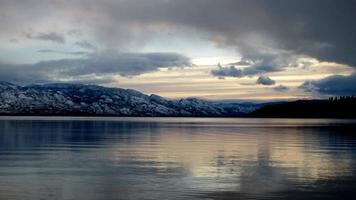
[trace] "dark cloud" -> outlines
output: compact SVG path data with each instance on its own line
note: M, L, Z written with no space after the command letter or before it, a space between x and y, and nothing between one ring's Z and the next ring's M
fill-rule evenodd
M106 74L110 74L114 73L118 74L122 76L134 76L158 70L158 69L163 67L184 66L190 66L191 64L189 58L179 54L173 53L122 53L118 54L107 53L103 54L95 54L91 55L89 59L82 59L70 60L70 59L58 61L50 64L55 64L59 66L62 66L68 69L67 74L72 76L79 75L85 73Z
M243 56L257 55L263 52L273 51L278 50L289 51L295 54L306 55L320 59L318 60L337 62L356 66L356 58L352 55L356 55L356 25L354 8L356 7L356 1L348 0L342 2L331 0L311 0L290 1L278 0L274 1L256 0L246 1L240 0L226 0L218 1L210 0L184 1L173 3L177 11L185 5L189 5L189 9L185 9L184 16L180 16L174 11L170 14L177 19L169 19L174 22L196 27L209 32L212 38L217 38L217 42L222 45L236 46ZM201 9L201 5L204 5L204 9Z
M26 38L31 39L41 40L46 41L50 41L56 43L64 44L65 43L65 39L63 35L59 33L54 32L42 33L44 32L40 32L38 33L34 33L36 34L30 33L25 33Z
M277 72L282 70L287 67L294 65L297 57L284 53L282 57L281 54L271 53L264 53L262 54L248 55L249 61L242 61L249 64L249 66L241 67L237 67L233 65L228 67L224 67L219 64L217 68L211 71L212 76L225 77L233 77L240 78L246 76L253 76L273 72Z
M356 93L356 73L352 74L348 76L340 75L335 75L327 77L323 79L317 80L312 80L306 81L298 88L300 88L307 92L317 92L322 94L333 95L355 95Z
M261 75L261 77L260 75L256 81L257 84L268 85L274 85L276 82L269 77L264 75Z
M73 44L75 45L85 49L91 50L95 50L97 49L94 45L89 42L85 40L81 40L83 41L78 41Z
M260 74L271 72L277 72L282 70L281 67L274 65L262 65L256 64L242 69L243 71L244 76L251 76L255 75Z
M289 88L283 85L279 85L273 88L273 89L278 92L286 92L290 89Z
M212 70L211 73L214 76L216 76L220 78L227 77L242 77L243 75L243 71L241 69L237 69L235 66L223 67L219 64L217 69Z
M0 80L21 83L36 83L66 80L80 81L84 79L87 83L91 81L89 80L98 81L98 77L108 77L117 75L126 76L134 76L150 72L156 71L160 68L164 67L185 66L191 66L190 59L182 55L174 53L106 53L104 54L92 54L85 58L53 60L44 61L33 64L0 64Z
M356 66L356 49L354 45L356 41L356 25L354 8L356 7L356 1L346 0L341 2L333 0L306 0L294 1L276 0L272 2L264 0L193 0L156 0L152 1L142 0L131 0L129 1L106 1L98 5L95 1L93 6L85 6L91 11L99 11L107 13L106 17L111 20L99 25L102 29L96 31L99 37L104 37L112 42L114 41L111 37L107 37L109 32L117 33L123 40L129 39L136 34L131 34L130 30L134 31L138 28L148 30L154 25L163 24L169 29L177 27L185 27L207 33L212 40L222 46L235 46L244 57L261 54L277 50L288 51L294 54L308 55L326 61L331 61ZM118 22L122 25L115 28L111 24ZM254 59L260 61L264 57Z

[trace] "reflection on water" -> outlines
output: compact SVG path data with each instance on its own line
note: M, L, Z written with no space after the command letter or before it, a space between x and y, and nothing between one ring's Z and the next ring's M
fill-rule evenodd
M341 199L353 196L356 192L356 177L355 170L356 152L355 121L345 120L279 119L240 119L188 118L23 118L16 117L8 118L2 117L0 121L0 199L158 199L299 199Z

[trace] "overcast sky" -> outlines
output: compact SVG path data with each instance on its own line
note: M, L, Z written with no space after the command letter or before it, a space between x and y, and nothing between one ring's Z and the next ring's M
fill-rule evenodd
M65 82L92 84L136 89L148 94L153 93L167 97L176 98L192 96L213 99L256 99L261 100L307 98L322 98L332 95L349 95L356 94L356 11L356 1L350 0L218 0L70 0L0 0L0 80L23 85L36 83Z

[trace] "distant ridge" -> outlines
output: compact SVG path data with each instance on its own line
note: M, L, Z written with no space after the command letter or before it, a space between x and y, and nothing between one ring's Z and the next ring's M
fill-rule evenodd
M0 115L23 115L86 116L178 116L215 117L223 117L242 116L258 108L259 104L249 104L229 103L215 102L194 98L190 98L175 100L171 100L155 95L146 95L138 91L130 89L110 88L94 85L73 84L61 83L21 86L5 82L0 82Z
M356 97L352 96L344 96L342 97L337 97L331 98L327 100L300 100L292 102L288 102L275 104L267 105L254 111L246 116L253 117L263 117L286 118L356 118Z

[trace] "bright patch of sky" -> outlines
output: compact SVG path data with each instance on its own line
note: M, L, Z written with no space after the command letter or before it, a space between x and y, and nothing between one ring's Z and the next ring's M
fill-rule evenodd
M151 37L143 46L138 49L141 52L176 52L187 56L192 59L193 64L200 65L213 65L219 63L224 63L226 64L238 61L241 57L238 53L234 48L223 48L219 47L205 36L195 31L183 30L179 30L174 32L163 31L158 33L155 33L155 37Z

